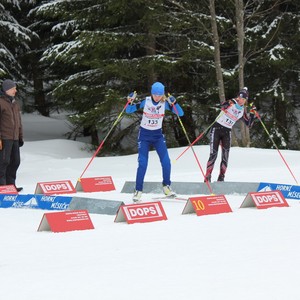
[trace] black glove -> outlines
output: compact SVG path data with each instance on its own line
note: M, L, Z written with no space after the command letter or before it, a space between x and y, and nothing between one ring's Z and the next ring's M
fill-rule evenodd
M225 101L221 103L221 109L224 110L225 110L231 106L234 106L232 105L236 104L236 100L235 99L231 99L229 100L225 100Z
M236 99L232 98L234 99L230 99L228 102L230 107L231 106L235 104L237 104L237 103Z
M19 139L19 147L21 147L25 144L24 143L23 139Z

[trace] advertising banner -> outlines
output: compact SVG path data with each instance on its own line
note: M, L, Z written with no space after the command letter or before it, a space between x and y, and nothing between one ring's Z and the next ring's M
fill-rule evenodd
M242 204L240 208L253 207L255 207L259 209L266 209L272 207L287 207L289 206L283 195L280 191L266 191L264 192L248 193Z
M300 200L300 186L291 185L285 184L269 183L261 182L258 187L257 191L259 192L266 191L273 191L277 190L281 191L281 192L286 199L289 199Z
M45 213L43 216L37 231L67 232L68 231L94 229L92 222L88 213L86 210L76 210L72 211L49 213Z
M167 220L167 218L162 205L161 202L149 202L147 203L136 204L124 205L120 206L120 208L116 216L115 221L116 222L127 222L128 224L139 223L152 222L156 221Z
M75 187L76 191L93 192L103 192L115 190L115 187L111 176L103 176L101 177L85 178L81 178L77 183Z
M0 208L29 208L33 209L56 210L67 210L72 199L72 197L62 196L40 195L30 194L22 195L24 194L14 195L5 194L0 194Z
M183 214L197 213L197 216L208 215L215 214L233 212L232 211L224 195L212 195L210 196L206 196L190 197L187 202L182 213Z

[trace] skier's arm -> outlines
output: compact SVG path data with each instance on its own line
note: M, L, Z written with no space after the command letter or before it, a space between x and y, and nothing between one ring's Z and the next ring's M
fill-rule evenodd
M255 115L257 111L257 109L254 104L253 102L249 104L250 109L250 113L248 115L245 108L243 116L242 120L250 129L252 126L256 116Z
M171 96L170 95L167 99L165 109L171 111L175 114L178 114L178 116L183 116L184 114L184 112L180 105L177 103L175 97Z
M125 112L126 110L126 113L130 114L135 112L139 110L140 109L144 108L145 102L145 100L141 100L143 101L140 101L136 103L131 103L127 106Z
M226 109L235 104L236 104L236 100L235 99L231 99L229 100L225 100L225 101L221 103L221 109L225 111Z

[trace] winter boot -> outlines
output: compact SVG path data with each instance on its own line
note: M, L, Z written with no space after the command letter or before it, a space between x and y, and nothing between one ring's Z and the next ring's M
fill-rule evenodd
M134 203L139 203L141 201L142 191L137 191L137 189L134 193L133 197L132 199Z
M207 174L204 178L204 182L211 182L211 175L209 174L208 176Z
M171 197L175 197L176 195L176 194L171 188L169 185L163 185L163 191L166 196Z
M224 180L225 175L223 174L219 174L217 182L218 181L223 182Z

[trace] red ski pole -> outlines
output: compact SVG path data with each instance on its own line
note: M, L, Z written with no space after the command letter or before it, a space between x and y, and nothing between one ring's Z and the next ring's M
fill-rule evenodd
M184 133L187 140L189 144L189 148L193 149L192 150L197 163L203 176L204 179L205 177L205 175L199 160L191 143L187 133L180 117L178 113L178 111L174 102L173 104L169 97L170 97L170 95L167 99L167 100L172 108L173 107L178 119ZM211 194L213 194L213 191L211 186L209 182L207 181L205 181L206 184Z
M136 92L134 92L133 97L129 99L118 116L108 132L102 141L93 155L89 162L80 176L78 180L79 181L83 176L86 171L92 162L103 146L106 140L110 134L121 118L128 105L134 100L136 96Z
M224 111L222 110L220 114L218 116L204 131L191 143L189 145L175 160L177 161L182 155L183 157L183 154L187 151L197 142L204 136L215 123L221 116L223 113L224 115Z
M286 161L277 146L267 129L259 114L256 110L254 110L255 112L256 117L258 118L264 129L272 142L274 146L277 150L279 154L289 171L292 176L297 184L298 185L299 185L298 182Z

